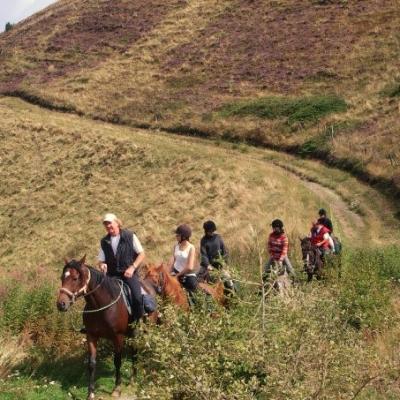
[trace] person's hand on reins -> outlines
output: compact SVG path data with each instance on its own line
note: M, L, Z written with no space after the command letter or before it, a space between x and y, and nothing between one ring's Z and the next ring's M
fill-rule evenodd
M99 266L101 273L102 271L105 275L107 272L107 270L108 268L106 263L101 263Z

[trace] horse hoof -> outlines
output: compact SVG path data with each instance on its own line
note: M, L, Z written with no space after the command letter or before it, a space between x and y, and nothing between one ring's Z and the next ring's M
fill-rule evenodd
M87 397L87 400L94 400L95 398L95 397L94 393L89 393Z
M120 386L116 386L118 387L115 387L111 395L113 398L117 398L121 396L121 390Z

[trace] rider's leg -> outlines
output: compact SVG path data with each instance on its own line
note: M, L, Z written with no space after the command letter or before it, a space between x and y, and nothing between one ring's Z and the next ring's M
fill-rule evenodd
M283 262L284 266L285 264L286 270L290 275L295 276L296 274L294 269L288 257L289 256L285 256L285 259L284 257Z
M191 307L195 304L194 293L196 289L198 284L197 277L194 275L185 275L183 279L181 280L182 284L183 287L187 290L188 294L188 299Z
M143 303L144 311L149 314L157 310L157 303L155 297L148 294L144 294L143 297Z
M264 283L267 281L271 272L271 268L273 263L274 263L274 259L271 257L267 262L264 267L263 275L263 279Z
M132 308L132 312L134 320L139 320L143 316L144 312L143 307L143 297L141 292L141 288L140 281L135 273L131 278L122 277L123 281L127 283L131 290Z
M207 266L201 265L198 274L197 273L198 278L200 281L209 282L210 278L210 276L209 272L207 268Z

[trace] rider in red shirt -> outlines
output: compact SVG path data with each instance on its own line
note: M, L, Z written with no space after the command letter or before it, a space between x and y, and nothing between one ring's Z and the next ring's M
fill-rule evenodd
M270 257L268 261L265 266L264 272L268 275L271 271L271 267L274 262L276 262L280 265L285 266L286 271L293 276L295 276L295 272L291 263L288 257L288 238L284 230L283 222L281 220L277 219L271 223L273 230L269 237L267 245L267 249Z
M318 220L316 224L316 229L314 234L311 238L312 243L317 247L319 248L322 254L325 254L330 253L334 251L334 249L332 245L332 239L330 235L330 230L325 226L324 226L322 221Z

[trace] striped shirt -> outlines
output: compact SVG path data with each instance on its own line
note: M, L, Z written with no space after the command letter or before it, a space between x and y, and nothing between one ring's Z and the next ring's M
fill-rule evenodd
M277 234L273 232L272 232L269 237L268 242L268 250L269 254L272 259L277 261L281 261L287 256L288 250L288 239L285 233L281 233Z

